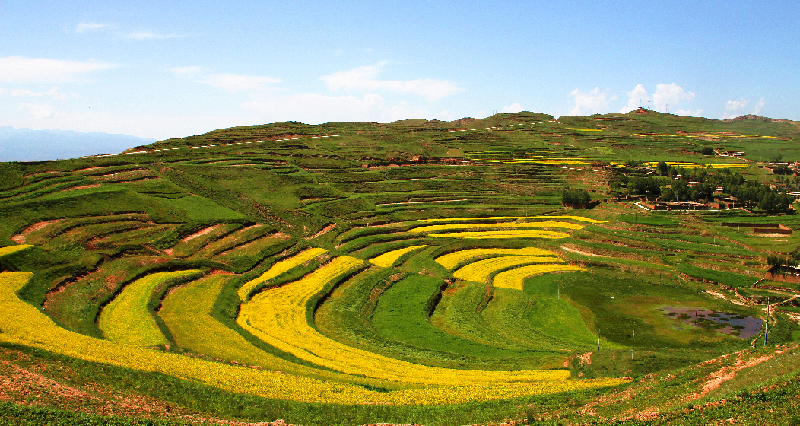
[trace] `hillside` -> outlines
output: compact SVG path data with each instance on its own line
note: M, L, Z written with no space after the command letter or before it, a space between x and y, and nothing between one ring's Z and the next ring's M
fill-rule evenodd
M800 217L789 193L799 191L800 129L797 123L756 118L723 121L638 110L631 113L561 118L526 112L450 122L411 120L389 123L280 123L227 129L139 146L118 154L57 161L0 163L0 412L10 425L46 423L176 424L282 422L304 425L406 423L433 425L490 424L704 424L731 419L736 424L794 424L797 418L775 414L797 412L800 282L792 267L800 257Z

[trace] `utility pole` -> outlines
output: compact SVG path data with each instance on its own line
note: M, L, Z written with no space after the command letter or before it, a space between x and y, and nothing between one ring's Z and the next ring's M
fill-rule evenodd
M767 314L766 318L765 327L764 346L768 345L767 344L768 330L768 324L770 316L770 299L768 296L767 303Z

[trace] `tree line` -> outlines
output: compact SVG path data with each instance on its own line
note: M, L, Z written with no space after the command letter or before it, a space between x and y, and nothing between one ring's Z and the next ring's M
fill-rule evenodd
M636 176L618 175L617 179L611 183L612 191L619 195L627 193L629 195L655 197L662 201L713 201L715 197L714 193L717 187L724 187L724 192L736 198L743 207L756 207L767 213L775 213L788 211L795 199L784 191L773 189L768 185L757 181L747 181L741 173L732 171L728 169L721 169L712 173L703 168L691 169L685 169L669 166L661 161L656 168L656 176ZM690 187L689 182L694 182Z

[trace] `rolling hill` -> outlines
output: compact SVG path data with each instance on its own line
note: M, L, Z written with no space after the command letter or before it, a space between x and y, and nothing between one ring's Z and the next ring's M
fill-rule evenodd
M800 284L791 266L798 258L800 220L787 193L797 191L800 129L794 122L753 119L722 121L644 111L566 118L526 112L450 122L411 120L389 123L281 123L221 129L202 135L160 141L109 154L55 161L0 163L0 414L8 424L248 424L270 422L306 425L361 424L706 424L731 420L737 424L793 424L797 422ZM590 203L574 203L567 194L586 194Z

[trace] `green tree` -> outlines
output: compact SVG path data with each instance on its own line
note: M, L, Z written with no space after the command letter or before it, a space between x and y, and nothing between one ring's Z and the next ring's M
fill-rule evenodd
M588 208L591 203L591 198L587 190L583 189L577 189L565 188L562 193L562 205L569 206L577 208Z
M660 161L657 166L658 170L660 176L665 176L669 174L670 168L664 161Z

